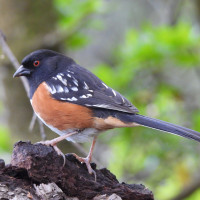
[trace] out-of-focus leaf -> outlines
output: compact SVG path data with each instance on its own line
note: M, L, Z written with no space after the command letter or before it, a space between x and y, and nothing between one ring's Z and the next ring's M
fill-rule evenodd
M11 141L10 143L11 139L8 131L8 129L2 126L0 126L0 151L10 151L11 149Z
M103 2L100 0L94 0L96 1L88 0L79 1L65 0L53 0L54 4L59 14L58 26L61 30L65 30L66 31L66 35L70 35L67 38L66 44L67 44L66 48L70 48L72 50L82 47L86 45L88 40L86 34L83 34L84 29L89 28L99 27L100 22L92 16L95 13L100 13L104 11L103 6Z

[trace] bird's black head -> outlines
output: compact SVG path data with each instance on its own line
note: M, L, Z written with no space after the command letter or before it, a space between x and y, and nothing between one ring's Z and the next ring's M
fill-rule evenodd
M25 76L28 79L30 88L30 93L32 93L36 90L40 83L41 83L46 80L55 75L55 73L61 72L64 70L74 62L72 59L65 56L54 51L43 49L42 50L38 50L31 53L25 57L22 61L21 65L18 70L14 73L13 77ZM29 95L32 96L32 94Z

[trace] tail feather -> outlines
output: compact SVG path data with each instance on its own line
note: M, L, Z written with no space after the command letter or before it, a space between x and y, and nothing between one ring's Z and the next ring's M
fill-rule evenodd
M141 115L137 114L136 114L132 116L133 123L134 122L144 126L160 130L177 135L200 142L200 132L195 131L181 126L176 125L160 120L156 119Z

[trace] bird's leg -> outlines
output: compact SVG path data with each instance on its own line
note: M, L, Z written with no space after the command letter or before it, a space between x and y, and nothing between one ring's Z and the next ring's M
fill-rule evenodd
M92 157L93 152L97 137L96 135L93 139L92 145L91 145L89 153L87 157L86 158L80 157L74 153L73 154L76 158L78 160L82 163L85 163L87 167L89 173L91 174L93 173L95 177L95 182L96 180L96 173L92 168L90 164Z
M65 164L65 156L62 152L57 146L57 143L67 138L68 137L77 133L77 131L73 131L75 132L71 132L60 136L51 140L49 140L38 142L37 143L43 144L48 146L52 146L57 153L57 154L62 156L64 160L64 162L63 167Z

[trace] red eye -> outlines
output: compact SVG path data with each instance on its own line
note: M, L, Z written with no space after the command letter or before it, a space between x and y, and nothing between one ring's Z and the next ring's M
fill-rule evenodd
M33 64L35 67L39 66L40 62L38 61L34 61Z

